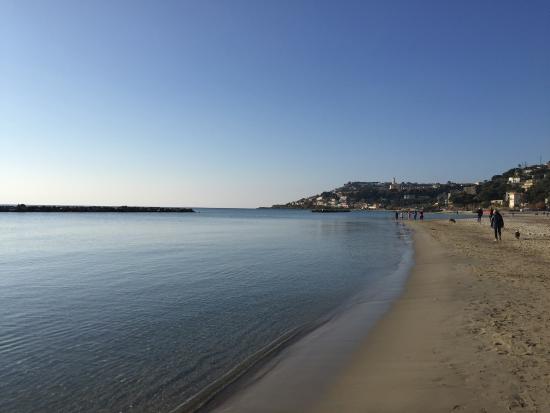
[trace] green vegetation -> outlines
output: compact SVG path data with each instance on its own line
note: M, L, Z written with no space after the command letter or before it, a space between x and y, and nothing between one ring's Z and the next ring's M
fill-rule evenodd
M544 207L546 202L550 197L550 173L548 173L542 180L536 181L533 187L526 192L526 201L535 208L540 209Z

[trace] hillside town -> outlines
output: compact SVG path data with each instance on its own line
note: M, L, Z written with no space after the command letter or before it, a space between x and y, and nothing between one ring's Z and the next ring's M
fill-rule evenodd
M485 208L490 207L506 208L512 210L550 210L550 162L533 165L520 165L488 180L472 183L427 183L397 182L396 177L390 182L349 182L338 188L281 205L274 205L273 208L322 209L350 209L365 210L414 208L428 211L449 210L471 210L481 207Z

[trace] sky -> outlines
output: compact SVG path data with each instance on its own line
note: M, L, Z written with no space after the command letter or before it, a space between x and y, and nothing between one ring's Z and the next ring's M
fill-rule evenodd
M347 181L368 181L469 182L483 180L525 162L532 164L550 160L550 5L549 1L408 1L189 0L171 1L108 0L59 1L1 0L0 5L0 203L253 207L284 203L340 186Z

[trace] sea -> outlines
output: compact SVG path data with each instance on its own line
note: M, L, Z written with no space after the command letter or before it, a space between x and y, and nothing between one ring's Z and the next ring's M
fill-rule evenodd
M407 277L394 275L412 264L410 232L388 212L313 213L301 210L252 209L198 209L193 213L0 213L0 412L168 412L291 331L307 330L353 304L355 298L375 288L393 288Z

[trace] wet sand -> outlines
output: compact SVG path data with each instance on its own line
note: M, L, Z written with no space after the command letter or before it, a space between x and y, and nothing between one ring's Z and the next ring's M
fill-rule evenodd
M414 230L415 264L403 293L381 320L366 334L371 326L357 318L351 325L357 339L356 329L365 329L361 342L352 345L329 348L330 357L320 357L316 348L322 329L286 350L300 357L283 355L215 407L216 412L429 412L550 412L550 217L506 217L502 243L495 243L487 219L480 225L475 220L408 222ZM351 330L342 329L330 336L342 344ZM513 233L520 229L520 240L516 240Z

